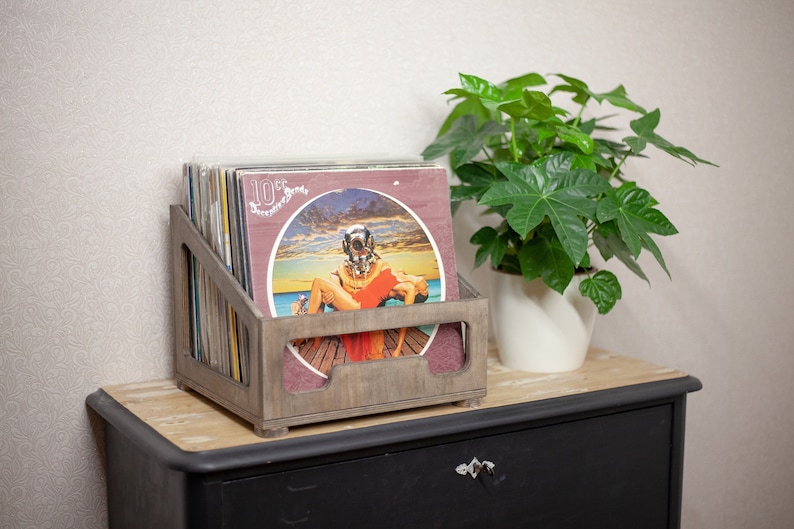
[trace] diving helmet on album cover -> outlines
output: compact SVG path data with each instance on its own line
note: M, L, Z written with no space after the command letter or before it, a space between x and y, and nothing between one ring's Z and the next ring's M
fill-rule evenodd
M348 257L348 262L352 269L358 274L363 274L368 273L372 262L377 256L374 251L374 238L365 226L358 224L354 224L347 229L345 233L342 245L344 250Z

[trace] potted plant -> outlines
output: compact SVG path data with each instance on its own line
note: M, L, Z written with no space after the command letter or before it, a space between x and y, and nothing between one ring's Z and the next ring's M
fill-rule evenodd
M643 157L649 145L690 164L713 164L666 140L655 132L660 120L660 110L648 111L631 101L622 85L607 93L594 93L584 81L557 73L558 83L544 91L537 88L547 85L545 77L532 72L497 85L474 75L460 75L461 86L444 92L457 103L440 128L437 138L422 152L425 159L435 159L449 154L451 169L461 182L450 187L453 213L463 201L472 201L498 216L497 225L486 224L472 235L470 242L476 246L475 269L488 261L499 274L522 278L525 285L505 287L500 298L543 283L560 298L571 297L569 286L579 272L578 293L593 302L589 305L602 314L608 313L622 296L617 276L607 268L593 269L590 260L596 250L605 263L615 258L645 281L649 280L636 261L643 250L649 251L665 272L670 275L660 250L651 235L668 236L678 232L650 193L625 175L626 161L635 157ZM634 118L629 124L632 134L624 137L606 121L616 115L590 116L590 107L605 103ZM506 317L493 307L494 323L500 354L504 353L499 328ZM581 320L592 319L579 302L571 298L568 303L574 305ZM570 97L571 109L562 108L551 100ZM562 370L579 367L568 362ZM564 327L558 333L567 334L571 330ZM530 292L530 297L548 296ZM522 324L524 339L528 333ZM492 291L491 301L498 301Z

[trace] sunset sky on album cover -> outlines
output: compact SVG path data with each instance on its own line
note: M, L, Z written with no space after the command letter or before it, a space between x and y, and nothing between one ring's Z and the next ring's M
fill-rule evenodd
M314 277L326 277L347 258L342 245L345 230L354 224L362 224L369 229L374 239L375 252L394 269L402 269L408 274L425 276L428 280L440 278L439 262L426 230L403 205L385 195L369 190L352 188L334 191L322 195L305 206L288 224L278 244L272 269L272 293L308 291Z

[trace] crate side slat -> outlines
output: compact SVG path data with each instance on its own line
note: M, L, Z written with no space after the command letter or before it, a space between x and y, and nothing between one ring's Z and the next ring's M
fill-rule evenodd
M174 304L176 325L183 338L189 331L185 323L191 317L188 304L175 298L181 295L183 300L188 296L187 263L191 255L198 261L232 307L248 333L250 381L248 386L243 385L203 364L190 355L190 341L176 345L175 360L176 379L247 419L262 417L261 384L262 375L260 365L255 360L254 351L261 348L263 329L262 323L264 319L261 312L211 249L179 205L171 205L171 217L172 251L175 260L182 262L182 266L175 268L174 286L175 296Z

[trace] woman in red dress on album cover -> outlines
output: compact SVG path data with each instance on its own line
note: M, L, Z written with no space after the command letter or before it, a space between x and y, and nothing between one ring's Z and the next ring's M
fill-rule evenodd
M424 277L405 274L402 270L393 270L374 250L374 239L365 226L353 225L346 231L343 243L343 248L348 256L347 260L332 273L334 280L318 277L313 280L309 298L307 313L312 314L322 311L324 305L333 306L335 310L354 310L380 307L389 299L397 299L408 305L425 301L428 296L428 285ZM340 336L351 360L358 361L383 357L383 331L374 331L369 333L354 333ZM405 327L398 332L398 342L391 356L400 356L407 331ZM315 347L319 345L320 338L315 338Z

